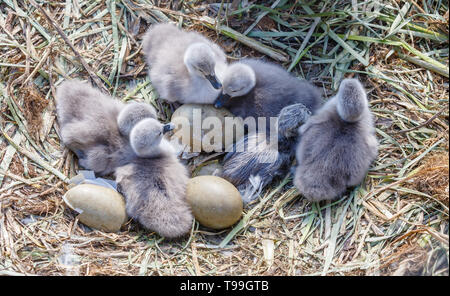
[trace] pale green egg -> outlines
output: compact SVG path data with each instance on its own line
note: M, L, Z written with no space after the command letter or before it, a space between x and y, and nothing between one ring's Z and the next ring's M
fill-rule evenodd
M187 200L191 207L196 220L203 225L215 229L221 229L226 228L236 223L242 215L243 207L242 197L234 185L222 178L215 176L199 176L193 178L188 181L187 190Z
M119 231L121 227L127 220L125 202L123 196L116 191L112 189L97 185L89 184L82 184L74 187L67 191L63 198L67 205L72 209L79 213L78 217L79 221L88 226L100 230L110 232L115 232Z

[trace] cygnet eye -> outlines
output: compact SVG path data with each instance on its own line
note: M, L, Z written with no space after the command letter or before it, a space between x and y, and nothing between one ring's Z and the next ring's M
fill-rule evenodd
M242 88L236 89L230 89L230 92L234 93L237 92L241 91L245 88L243 86Z
M200 73L204 74L204 72L201 68L197 67L194 67L195 70Z

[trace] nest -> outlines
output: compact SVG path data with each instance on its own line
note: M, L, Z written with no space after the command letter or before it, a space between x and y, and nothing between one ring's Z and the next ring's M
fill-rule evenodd
M0 144L0 275L38 274L45 275L333 275L402 274L448 275L448 85L448 1L316 1L312 4L304 1L275 1L273 5L262 1L234 1L231 5L207 2L130 0L116 1L54 1L46 2L5 0L0 3L0 124L2 135ZM76 220L76 213L65 207L61 197L67 191L67 180L77 174L78 166L76 157L61 145L54 105L55 89L64 79L75 78L91 81L98 88L125 101L135 100L152 104L163 121L169 120L174 107L161 100L148 79L140 42L144 33L153 23L175 21L185 29L198 31L224 47L230 61L248 56L264 58L278 63L300 78L308 79L322 89L326 99L335 93L342 78L355 76L363 82L369 95L369 105L376 119L377 137L380 144L379 154L363 183L332 202L309 203L297 192L289 175L275 181L261 192L260 197L245 209L242 222L222 231L213 231L194 223L190 236L174 241L168 241L130 221L117 233L106 233L88 228ZM203 164L202 155L186 163L192 173ZM221 156L205 156L208 161Z

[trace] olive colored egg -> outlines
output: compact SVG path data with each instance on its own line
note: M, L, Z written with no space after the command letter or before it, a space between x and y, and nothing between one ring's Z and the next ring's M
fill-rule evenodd
M63 198L67 205L72 209L80 213L78 216L80 222L90 227L104 231L111 232L115 232L119 231L121 226L127 221L126 211L124 198L115 190L102 186L90 184L82 184L74 187L67 191Z
M229 227L238 221L242 215L243 205L242 198L236 187L226 180L216 176L198 176L188 180L187 191L187 200L191 207L196 220L203 225L215 229L221 229Z
M171 138L178 138L183 145L185 145L191 149L189 152L221 152L239 139L244 136L244 128L243 119L233 115L227 110L223 108L216 108L212 105L198 104L185 104L176 109L172 116L171 122L175 124L174 134Z

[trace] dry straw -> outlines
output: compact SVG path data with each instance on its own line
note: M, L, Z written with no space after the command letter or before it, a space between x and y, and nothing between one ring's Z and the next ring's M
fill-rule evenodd
M136 0L106 1L82 0L49 1L2 0L0 4L0 126L2 133L0 146L0 275L298 275L411 274L448 275L448 101L449 97L448 62L448 1L431 0L419 1L372 0L368 1L229 1L207 4L203 1L162 1ZM64 79L72 78L87 79L103 90L125 100L143 101L156 106L161 120L169 120L174 107L160 100L147 76L140 42L146 29L153 23L172 21L186 29L200 31L225 48L230 60L247 56L265 57L279 63L295 75L313 81L328 97L333 94L343 77L358 76L368 90L371 109L375 116L380 152L362 185L351 189L341 198L331 202L309 203L293 187L290 176L276 181L263 191L258 199L245 210L242 220L233 227L219 232L206 229L195 223L189 236L178 241L168 241L130 221L120 233L105 233L87 228L77 221L76 214L64 206L61 198L67 189L67 180L77 172L77 159L60 144L54 105L55 89ZM221 155L193 158L187 164L192 172L205 161L220 159Z

